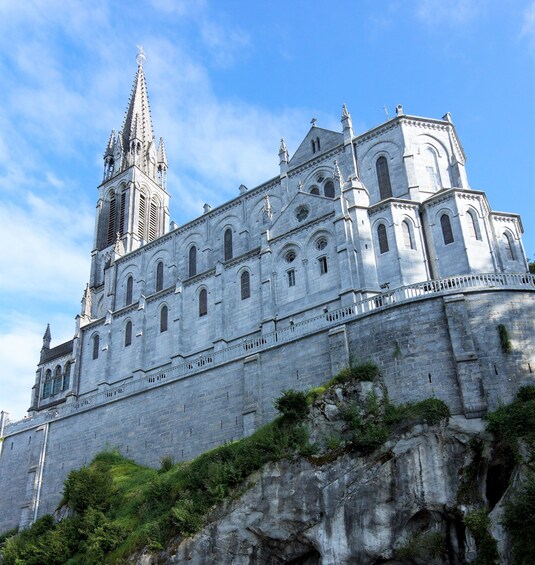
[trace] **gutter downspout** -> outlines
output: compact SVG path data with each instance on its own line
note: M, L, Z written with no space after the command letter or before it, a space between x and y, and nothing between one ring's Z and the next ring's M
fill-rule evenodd
M43 429L44 427L44 436L43 443L40 454L39 459L38 469L37 490L33 520L32 523L36 522L40 503L40 499L42 482L43 475L46 458L47 443L48 439L49 423L47 422L40 428Z

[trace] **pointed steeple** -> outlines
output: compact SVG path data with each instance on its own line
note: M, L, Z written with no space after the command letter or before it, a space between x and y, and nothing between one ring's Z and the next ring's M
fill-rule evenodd
M146 82L143 67L145 59L142 49L137 58L138 67L134 81L131 94L122 129L122 143L123 147L128 153L127 161L128 165L137 164L144 172L149 173L148 151L150 143L154 141L154 134L150 111Z
M159 185L166 190L167 170L168 166L166 152L164 142L162 137L160 137L159 143L157 151L157 161L158 181Z
M166 152L163 138L161 137L160 137L158 149L158 164L163 164L166 168L168 165L166 153Z
M280 172L281 176L287 173L289 159L289 155L287 147L283 138L281 139L279 150L279 158Z
M51 338L50 324L47 324L47 326L45 332L43 336L43 344L42 348L44 349L48 349L50 348Z

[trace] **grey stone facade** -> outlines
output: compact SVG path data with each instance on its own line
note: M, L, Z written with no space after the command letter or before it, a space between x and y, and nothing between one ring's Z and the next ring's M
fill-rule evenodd
M241 188L238 197L182 226L169 228L167 162L163 140L155 144L143 69L140 63L122 131L112 134L104 155L104 179L100 186L90 273L72 341L51 348L50 329L45 333L28 419L5 426L0 461L0 531L52 511L61 497L62 483L69 471L86 463L104 447L116 447L142 464L157 465L165 453L183 461L223 442L243 437L274 416L273 400L285 389L318 386L353 358L377 362L393 401L401 402L436 396L447 401L453 412L475 418L511 397L520 385L534 381L535 285L527 270L519 215L492 212L484 193L470 189L464 166L465 156L449 114L440 120L405 115L399 106L396 117L363 134L355 135L347 108L342 109L342 133L313 126L291 159L283 140L279 152L280 175L253 189ZM506 325L514 351L502 352L496 326Z

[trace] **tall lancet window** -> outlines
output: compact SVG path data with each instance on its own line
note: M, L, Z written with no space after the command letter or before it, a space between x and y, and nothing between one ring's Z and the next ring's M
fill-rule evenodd
M515 260L516 258L514 248L514 244L513 239L510 234L507 231L503 233L504 239L504 245L506 253L507 258L510 260Z
M153 199L150 204L149 230L149 235L148 240L151 241L157 238L157 233L157 204Z
M140 239L145 239L146 214L146 199L145 195L141 194L139 196L139 206L138 229L138 235Z
M124 235L125 231L125 226L126 204L126 196L127 196L125 191L124 190L121 194L120 210L119 219L119 232L121 237Z
M111 194L109 202L108 217L108 221L107 244L109 245L114 243L116 238L115 220L116 214L116 205L115 194Z
M160 314L160 333L167 331L168 327L168 308L165 304L161 309Z
M92 358L93 360L98 359L99 355L99 334L94 334L93 339Z
M244 271L241 276L241 298L242 300L246 299L250 297L250 274L248 271Z
M380 196L381 200L392 197L392 192L388 164L387 160L385 156L380 156L376 162L376 170L379 188Z
M408 221L405 219L402 223L402 229L403 235L404 247L408 249L415 249L411 228Z
M233 255L232 230L229 228L225 231L224 236L224 260L226 261L232 259Z
M479 230L479 225L476 214L472 210L468 210L466 216L466 221L468 234L470 238L476 239L480 240L481 238Z
M377 228L377 234L379 245L379 250L381 254L385 253L389 251L388 237L385 224L380 223Z
M189 250L188 274L190 278L191 277L195 276L197 273L197 249L195 245L192 245Z
M449 216L447 214L443 214L440 218L440 222L442 231L443 239L445 245L452 243L454 240L451 223Z
M207 306L207 290L203 288L200 292L199 295L199 317L206 315L208 311Z
M131 321L127 321L125 328L125 347L127 347L131 345L132 341L132 323Z
M128 276L126 283L126 290L125 305L127 306L131 304L133 300L133 278L132 276Z
M163 289L164 266L162 261L157 262L156 275L156 287L155 289L157 293Z

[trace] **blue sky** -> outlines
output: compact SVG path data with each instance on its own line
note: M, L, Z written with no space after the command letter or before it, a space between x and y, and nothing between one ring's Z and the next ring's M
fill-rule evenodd
M467 169L472 188L486 190L493 210L521 213L525 230L524 243L528 256L535 257L535 1L531 0L332 0L326 3L295 0L130 0L26 0L0 3L0 234L4 242L0 263L0 407L19 419L27 409L45 327L50 321L54 346L71 338L89 268L98 184L102 177L102 156L111 128L120 129L136 69L136 44L143 44L147 57L145 69L156 136L164 136L170 167L171 218L180 224L199 215L205 202L215 206L236 195L240 184L251 187L278 174L278 142L283 136L292 155L315 116L319 126L339 130L342 103L347 103L357 133L380 124L402 102L406 113L437 118L450 111L468 158Z

